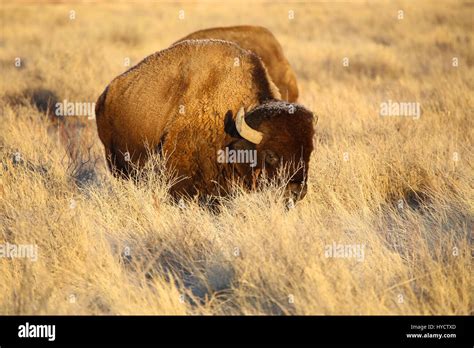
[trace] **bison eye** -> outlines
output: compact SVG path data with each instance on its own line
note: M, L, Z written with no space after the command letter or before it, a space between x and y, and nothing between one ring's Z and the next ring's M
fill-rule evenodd
M273 152L271 151L267 151L265 155L265 161L268 165L272 166L276 166L277 165L279 161L279 157Z

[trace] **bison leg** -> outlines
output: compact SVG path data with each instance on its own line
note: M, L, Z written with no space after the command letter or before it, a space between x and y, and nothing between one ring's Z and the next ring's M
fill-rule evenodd
M118 153L118 155L115 151L107 149L106 154L107 164L110 171L115 177L119 178L126 179L130 178L131 172L132 172L129 163L126 159L124 154Z

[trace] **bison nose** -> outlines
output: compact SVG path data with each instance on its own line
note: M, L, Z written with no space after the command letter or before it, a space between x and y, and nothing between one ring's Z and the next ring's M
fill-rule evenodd
M289 198L291 198L296 201L304 198L307 192L307 187L306 183L302 183L300 182L296 183L294 182L290 182L287 186L286 191L288 199Z

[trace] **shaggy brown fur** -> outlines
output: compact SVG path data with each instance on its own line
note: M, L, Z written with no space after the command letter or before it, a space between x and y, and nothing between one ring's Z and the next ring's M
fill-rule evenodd
M231 27L226 27L212 28L198 31L190 34L176 42L192 39L219 39L233 42L245 49L250 50L258 55L264 63L273 81L279 89L283 99L292 102L297 101L298 95L298 90L296 76L284 54L280 44L272 33L268 29L258 26L235 26Z
M281 161L303 159L307 164L312 148L313 127L311 112L296 104L296 113L289 115L287 106L294 105L276 101L280 97L277 89L271 81L264 66L256 55L229 42L217 40L190 40L178 44L150 56L111 82L96 102L96 116L99 136L105 147L109 166L116 174L129 175L130 167L123 155L128 151L132 163L142 166L147 157L147 147L162 150L168 159L167 165L177 171L182 180L172 188L172 193L194 195L198 193L217 195L226 190L229 179L236 175L250 186L252 172L248 164L234 165L217 163L217 151L227 146L258 150L260 169L264 164L266 151L270 148L281 157ZM242 107L258 106L253 112L254 117L247 117L247 121L256 129L266 132L262 142L256 146L235 133L235 114ZM301 183L304 177L298 177Z

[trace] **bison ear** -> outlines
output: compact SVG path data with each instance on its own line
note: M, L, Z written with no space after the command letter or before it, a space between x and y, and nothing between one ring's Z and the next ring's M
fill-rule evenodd
M224 131L229 135L234 138L241 138L241 137L237 130L236 126L235 121L232 116L234 115L230 109L226 114L225 116L224 123Z

